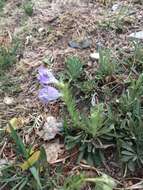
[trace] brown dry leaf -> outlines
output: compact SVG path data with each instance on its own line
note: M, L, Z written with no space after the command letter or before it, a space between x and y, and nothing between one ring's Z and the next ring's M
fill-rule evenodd
M63 147L64 149L64 145L59 143L59 141L57 140L54 142L45 144L44 146L47 157L47 162L51 164L53 164L58 160L59 154L62 154L64 152Z
M52 116L48 116L45 123L44 123L43 127L41 131L38 131L36 132L38 135L39 136L46 141L46 140L50 140L54 139L57 134L60 133L61 129L62 131L63 126L63 122L59 121L54 117Z

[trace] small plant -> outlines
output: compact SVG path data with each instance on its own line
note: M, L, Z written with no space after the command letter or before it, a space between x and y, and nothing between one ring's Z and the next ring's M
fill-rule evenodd
M142 149L143 143L141 139L140 141L137 141L134 145L133 142L123 142L122 146L121 157L122 155L121 160L127 169L131 171L132 172L134 172L136 168L140 168L141 169L143 165L143 151Z
M18 46L19 45L14 45L14 46L9 48L5 47L4 46L0 47L0 75L3 75L6 69L9 69L10 66L16 62L16 53Z
M71 89L69 88L70 82L69 84L57 81L49 71L45 68L43 73L40 72L38 78L42 83L54 83L59 90L60 95L61 93L61 98L64 102L67 108L67 110L71 120L71 132L74 128L75 131L82 130L81 134L74 137L73 138L73 142L75 143L71 143L72 137L70 138L66 138L67 143L72 149L75 146L79 146L80 151L81 150L82 154L81 158L85 157L84 152L90 153L87 155L89 159L89 155L92 154L91 159L93 158L95 164L95 160L97 156L99 160L101 156L97 153L95 156L96 149L98 153L99 152L100 152L100 147L104 147L104 145L102 146L98 145L101 143L102 145L102 137L104 140L104 136L109 136L107 135L112 134L112 129L113 131L114 127L110 122L105 112L103 104L97 104L96 107L91 109L91 111L90 115L85 117L84 114L77 109L75 98L73 97ZM49 97L50 94L54 97L57 92L53 93L48 92L47 90L42 96L43 97ZM69 137L70 135L70 130L68 135ZM47 75L44 74L46 71ZM73 144L72 148L71 145L69 144ZM44 103L46 103L44 98ZM49 99L47 99L48 103Z
M97 71L97 74L99 78L102 78L107 76L111 76L114 72L116 67L116 63L113 59L112 57L111 59L111 54L110 50L106 49L100 49L99 53L100 55L99 63L99 67Z
M82 174L78 175L69 177L65 180L64 186L60 189L58 190L78 190L82 189L85 185L87 183L92 183L94 188L96 189L105 190L113 190L117 185L114 179L109 176L105 175L107 174L101 174L103 175L93 178L89 178Z
M124 53L123 51L123 62L126 67L133 70L133 69L140 73L142 72L143 66L143 45L137 41L135 40L136 41L132 41L131 44L133 48L133 51L131 52L130 53L127 57Z
M104 17L104 19L99 21L99 23L98 21L99 27L100 27L106 30L115 30L117 34L118 33L122 33L124 29L124 24L127 22L129 24L133 22L133 17L132 20L129 16L129 8L124 6L119 7L119 10L116 11L116 14L113 15L112 13L112 15L107 13Z
M140 43L136 41L133 42L134 48L134 57L133 61L134 63L137 62L140 64L143 64L143 45Z
M28 16L32 16L33 14L33 4L30 0L29 2L26 2L23 7L25 12Z
M140 120L139 118L133 119L130 114L127 119L126 117L126 122L124 125L124 130L125 132L123 137L122 135L122 141L120 138L121 150L121 160L124 166L129 170L133 172L134 172L136 168L141 169L143 165L143 152L142 148L143 144L143 131L141 118Z
M78 125L78 128L80 128L84 131L77 133L77 135L74 135L74 130L72 133L72 128L66 135L65 140L67 148L68 149L70 149L76 146L79 147L79 152L78 161L79 163L82 159L86 159L89 164L96 165L100 165L103 161L104 163L104 154L103 150L109 147L110 147L113 137L112 132L113 134L114 127L108 120L105 115L104 111L103 106L104 105L100 104L98 106L91 111L91 114L88 119L83 116L81 117L82 119L82 125Z
M141 102L141 98L143 94L143 74L141 74L138 79L139 80L131 80L131 83L126 91L122 96L119 101L120 101L120 106L118 106L122 109L121 110L124 114L127 113L137 113Z
M1 80L0 87L0 91L3 92L11 94L17 93L21 91L20 83L21 81L18 77L14 78L12 78L12 75L11 77L10 72L6 74L5 71L4 73L0 75L0 82Z
M73 56L67 58L65 64L65 71L61 74L63 74L63 80L67 82L69 85L71 89L75 89L73 91L75 92L78 97L81 93L82 93L86 94L85 98L83 95L83 99L89 99L91 96L91 94L96 86L96 83L94 79L93 80L89 79L85 72L84 67L84 65L80 58Z
M82 123L80 113L77 111L76 106L75 100L72 95L70 90L69 89L68 84L59 83L58 86L62 94L62 98L66 105L70 116L72 120L73 124L73 126L78 127L80 126L82 128L84 128L83 122L82 124L81 121Z
M63 187L58 190L78 190L82 188L85 184L85 176L81 174L80 175L72 176L67 178L64 183Z
M103 135L104 134L108 134L112 127L110 128L107 127L107 131L105 126L105 129L104 126L106 122L106 116L104 115L104 111L103 104L100 104L96 105L96 107L91 110L91 113L88 119L87 119L81 114L79 112L76 108L76 104L74 100L74 98L71 94L67 85L68 84L63 84L58 86L62 94L62 98L66 105L69 113L71 117L73 124L78 128L79 128L83 129L94 137L99 137Z
M80 77L81 74L83 70L83 64L82 64L80 59L77 57L71 57L67 58L66 63L66 67L67 71L66 73L69 79L74 81L75 80Z
M142 124L143 120L142 115L142 106L143 86L143 75L141 74L137 80L131 80L130 84L119 100L118 105L118 109L116 109L116 118L118 118L116 125L116 132L118 141L120 156L121 156L121 160L124 166L126 166L128 170L133 171L137 168L140 169L143 165L143 152L141 147L143 146L143 140L142 142L143 135L143 131Z

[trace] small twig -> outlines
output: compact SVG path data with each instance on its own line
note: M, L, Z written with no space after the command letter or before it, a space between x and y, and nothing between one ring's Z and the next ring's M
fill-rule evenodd
M7 143L8 142L5 142L1 149L0 154L0 158L2 154L4 149L5 149L5 147Z
M79 166L83 167L85 169L90 169L94 171L99 175L100 175L100 171L95 168L95 167L88 165L80 163Z
M76 152L72 153L74 154L69 155L64 158L59 159L53 162L51 162L51 164L55 164L60 162L64 162L63 163L69 158L73 156L78 153L78 151Z

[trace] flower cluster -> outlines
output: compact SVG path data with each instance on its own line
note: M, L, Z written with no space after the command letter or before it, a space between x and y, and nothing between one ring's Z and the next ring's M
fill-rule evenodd
M59 91L55 88L49 85L52 84L58 84L58 81L54 76L51 71L50 71L46 68L42 66L41 66L38 71L38 79L40 83L43 87L43 88L39 90L39 94L38 96L41 101L46 104L50 102L51 101L57 100L61 95Z

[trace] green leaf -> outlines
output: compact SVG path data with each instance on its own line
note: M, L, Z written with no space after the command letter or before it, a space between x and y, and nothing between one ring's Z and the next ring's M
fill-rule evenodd
M84 179L85 179L84 175L82 174L79 175L71 176L66 179L64 185L60 190L80 190L83 186L85 183Z
M79 58L77 57L69 57L66 61L67 73L69 77L73 80L77 79L81 74L83 67L83 66Z
M133 158L134 157L130 156L124 155L125 156L122 155L121 161L123 162L127 162Z
M97 183L96 187L94 188L97 190L113 190L113 187L110 186L106 184L102 183Z
M120 152L124 155L130 156L134 156L136 154L134 152L124 151Z
M122 144L122 148L126 149L127 151L134 152L134 151L131 146L132 146L132 144L128 142L123 142Z
M28 154L25 146L23 142L22 141L22 140L15 130L14 130L12 126L10 124L11 135L12 137L15 141L16 145L17 145L20 152L27 160L28 158Z
M42 186L40 180L38 172L34 166L30 168L30 170L32 174L38 185L40 189L41 190L42 190Z
M62 98L66 105L70 116L72 120L74 127L79 127L80 125L80 115L78 111L76 109L76 105L75 100L72 95L70 88L69 90L69 85L67 84L60 83L58 86L60 90L62 95L63 95Z
M18 190L23 190L28 181L28 178L24 179L23 183L20 185Z
M31 156L23 163L19 165L22 169L24 171L28 169L35 163L39 160L40 155L40 151L37 151L33 153L32 156Z
M135 171L135 164L136 166L135 161L134 163L131 159L131 161L129 161L127 165L129 170L133 172Z
M96 184L95 189L98 190L96 189L101 190L111 190L115 189L117 185L114 179L111 177L105 174L102 174L102 176L94 178L86 178L85 181L94 183Z

